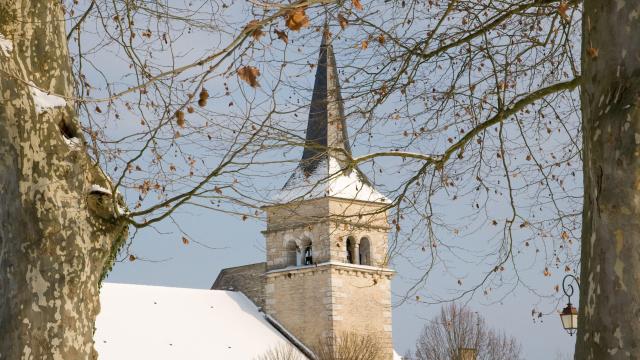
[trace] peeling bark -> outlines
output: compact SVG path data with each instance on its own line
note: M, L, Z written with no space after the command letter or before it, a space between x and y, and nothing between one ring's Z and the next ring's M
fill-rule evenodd
M99 310L99 283L103 273L110 265L111 254L126 232L125 222L115 217L98 216L88 206L88 194L92 183L104 185L107 180L100 170L93 165L81 141L73 101L67 99L73 95L73 85L65 32L62 6L58 0L0 0L0 37L6 41L0 51L0 154L0 259L0 359L81 359L96 358L92 340L95 318ZM43 93L38 99L29 83L58 96L58 100Z
M580 307L575 359L640 359L640 1L606 1L586 0L584 5L582 56L583 82L581 92L584 151L584 183L585 187L582 238Z

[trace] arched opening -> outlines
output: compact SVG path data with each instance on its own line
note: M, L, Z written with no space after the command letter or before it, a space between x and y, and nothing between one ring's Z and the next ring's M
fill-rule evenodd
M286 251L286 261L285 266L289 267L290 266L297 266L298 264L298 257L299 249L295 241L292 240L287 243L285 251Z
M363 237L360 241L359 250L359 263L363 265L371 265L371 246L370 241L367 237Z
M346 243L346 262L348 263L355 264L357 259L356 253L355 248L356 250L356 246L355 239L352 237L348 237Z
M304 265L311 265L313 264L312 251L312 246L310 245L306 247L304 253Z
M311 240L306 239L308 240L303 241L302 249L303 249L301 261L302 265L312 265L313 263L313 256L312 245Z

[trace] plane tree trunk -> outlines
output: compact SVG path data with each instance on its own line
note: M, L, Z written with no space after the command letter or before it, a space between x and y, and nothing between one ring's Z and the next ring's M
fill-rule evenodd
M640 1L634 0L602 1L586 0L584 6L582 54L582 82L581 92L584 151L584 184L585 188L582 239L580 304L579 311L580 320L575 353L575 359L640 359Z
M65 31L64 10L59 0L0 0L0 202L0 359L87 359L96 357L93 345L94 320L99 310L99 284L102 276L110 266L113 254L126 235L126 221L114 214L106 176L91 161L82 142L74 107L73 84ZM101 185L102 190L96 191L95 185Z

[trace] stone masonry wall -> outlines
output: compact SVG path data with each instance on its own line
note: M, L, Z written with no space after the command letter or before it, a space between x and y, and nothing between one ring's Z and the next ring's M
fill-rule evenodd
M266 274L266 301L265 310L308 347L312 348L322 336L328 335L331 328L331 310L330 273L328 267L309 267L301 269Z
M393 271L384 271L356 265L347 266L327 264L316 266L266 273L266 312L274 317L307 346L313 349L321 338L328 336L338 336L348 332L371 335L376 337L384 350L385 359L392 359L392 343L390 281Z
M332 315L334 332L336 336L346 333L368 334L376 338L384 351L384 359L392 359L393 355L391 300L391 291L390 286L392 273L350 268L333 267L331 271Z
M241 292L255 303L259 307L264 308L265 302L265 283L264 274L266 270L266 262L253 264L230 268L223 269L219 274L211 288L217 290L232 290Z

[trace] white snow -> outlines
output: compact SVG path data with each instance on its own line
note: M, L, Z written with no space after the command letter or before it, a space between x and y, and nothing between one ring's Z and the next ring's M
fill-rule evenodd
M104 283L100 293L101 309L96 321L95 346L101 360L139 359L170 360L182 359L199 360L203 359L251 360L260 356L270 349L289 343L265 318L255 305L241 293L228 291L175 288L124 284Z
M80 139L76 137L68 138L65 136L63 136L63 138L66 144L70 147L76 149L80 148L81 144L81 140Z
M47 94L39 89L32 83L30 83L30 91L35 104L36 110L39 115L45 112L50 108L66 106L66 102L63 98L56 95Z
M393 354L393 360L403 360L403 356L402 358L394 349Z
M0 33L0 49L7 57L13 50L13 44L11 40L7 39Z
M89 191L91 193L101 193L107 195L111 195L111 191L110 190L106 188L96 184L92 184Z
M347 174L341 170L338 161L329 156L329 161L323 160L317 167L314 172L306 176L300 167L297 168L291 178L280 192L276 194L273 200L277 203L286 203L297 200L303 200L314 199L324 197L333 197L373 202L389 203L389 200L370 185L362 181L359 170L355 169L351 171Z
M118 211L117 215L124 215L128 213L128 210L127 209L123 207L118 205L117 208L117 213Z

